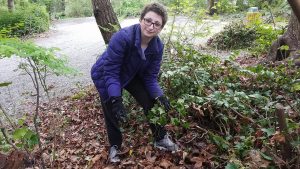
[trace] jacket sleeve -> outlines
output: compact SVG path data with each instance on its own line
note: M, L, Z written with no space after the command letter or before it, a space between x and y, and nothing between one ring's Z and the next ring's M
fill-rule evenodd
M163 92L158 82L158 76L160 69L162 59L163 51L163 46L162 48L159 52L158 56L157 56L153 59L151 61L148 68L146 70L144 76L144 83L146 88L149 93L151 98L153 98L153 99L163 95Z
M107 52L108 57L104 60L104 76L105 84L109 97L109 98L113 96L121 96L121 95L120 72L123 61L124 56L126 47L126 41L125 36L126 32L122 30L113 35L110 41L106 52Z

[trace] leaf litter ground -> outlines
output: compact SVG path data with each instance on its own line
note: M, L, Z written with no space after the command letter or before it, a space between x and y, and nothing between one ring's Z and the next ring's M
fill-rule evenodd
M41 136L46 147L42 155L46 163L48 168L75 168L129 168L199 168L203 167L208 168L213 168L212 161L216 148L214 145L206 143L203 135L206 134L196 129L199 126L191 124L188 131L172 125L166 126L169 132L174 138L176 137L181 150L174 153L162 151L154 148L152 141L152 136L148 125L144 119L138 119L139 116L143 116L142 111L132 111L128 123L122 126L123 134L123 145L120 154L122 161L118 164L111 164L107 161L109 145L107 140L104 118L96 90L91 87L83 97L75 99L71 97L65 98L57 102L53 102L48 105L43 105L41 116L41 127L42 131Z

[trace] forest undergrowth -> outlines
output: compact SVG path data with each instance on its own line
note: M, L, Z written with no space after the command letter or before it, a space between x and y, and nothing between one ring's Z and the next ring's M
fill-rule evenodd
M244 66L239 63L246 63L242 59L221 61L217 58L209 55L203 55L194 50L182 48L178 53L185 52L185 57L172 56L172 62L165 61L161 75L160 80L166 94L170 99L174 109L166 113L161 107L155 106L148 117L144 117L142 109L125 93L125 101L129 114L129 121L121 126L124 140L121 154L122 159L121 163L114 165L107 163L108 144L103 116L97 92L93 87L86 91L44 107L41 117L42 123L42 137L47 147L43 154L45 161L49 167L60 168L205 168L299 168L299 118L300 101L299 96L299 70L291 65L280 64L264 66L260 65ZM157 124L166 125L168 131L180 146L180 152L171 153L153 149L152 139L147 120Z

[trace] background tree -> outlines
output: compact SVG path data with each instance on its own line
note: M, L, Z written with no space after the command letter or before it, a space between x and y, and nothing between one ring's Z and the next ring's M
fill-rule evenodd
M14 7L14 0L7 0L8 5L8 9L9 11L13 11Z
M297 60L299 57L298 50L300 50L300 26L299 22L300 16L300 2L298 1L294 1L288 0L293 10L291 13L291 17L289 21L288 27L286 32L275 41L272 45L265 61L273 61L282 60L288 57L295 60L296 65L300 64L300 61L299 64Z
M292 9L296 16L299 22L300 22L300 1L288 0L289 4L291 5Z
M216 11L216 8L214 7L215 3L215 0L208 0L207 3L208 1L208 6L207 10L209 15L213 15Z
M116 15L109 0L92 0L93 10L96 21L101 33L104 40L105 44L109 44L108 43L112 35L120 28L120 24L119 23Z

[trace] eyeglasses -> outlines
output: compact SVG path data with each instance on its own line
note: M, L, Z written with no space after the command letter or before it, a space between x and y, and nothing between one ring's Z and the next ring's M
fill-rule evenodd
M144 23L147 27L148 26L154 25L152 26L156 29L160 29L162 25L162 24L158 22L152 22L152 19L148 18L144 18L143 21L144 19Z

